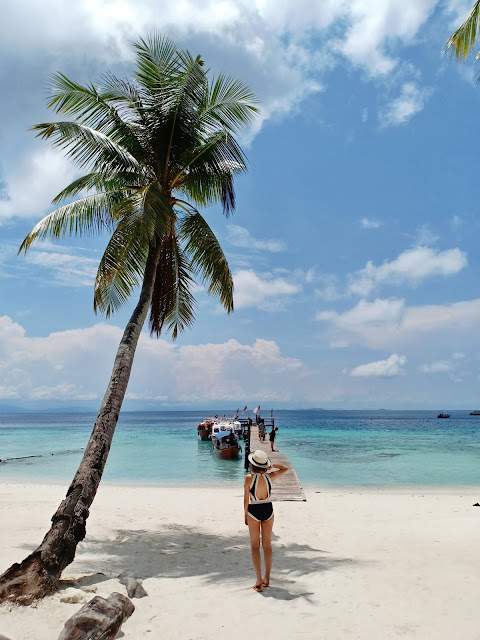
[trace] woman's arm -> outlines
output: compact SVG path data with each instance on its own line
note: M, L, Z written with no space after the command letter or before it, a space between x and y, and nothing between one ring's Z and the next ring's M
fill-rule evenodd
M271 466L277 470L269 473L269 478L273 480L282 476L289 470L289 467L281 464L279 463L275 463Z
M245 524L248 525L247 515L249 500L249 493L251 482L251 478L252 478L251 474L250 474L246 476L244 486L244 510Z

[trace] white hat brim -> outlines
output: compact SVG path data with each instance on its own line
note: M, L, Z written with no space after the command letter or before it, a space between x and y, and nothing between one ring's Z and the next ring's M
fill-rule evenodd
M267 456L267 460L266 463L259 463L253 459L255 452L249 454L248 459L250 463L258 467L259 468L268 468L271 466L271 462L269 458Z

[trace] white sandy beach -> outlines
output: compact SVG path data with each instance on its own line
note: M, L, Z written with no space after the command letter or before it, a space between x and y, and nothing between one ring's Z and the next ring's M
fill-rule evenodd
M480 509L472 507L480 495L470 489L381 491L306 490L307 503L275 503L274 564L271 588L258 595L250 588L254 581L247 528L243 521L242 490L143 488L118 488L103 486L93 505L85 541L79 545L76 560L66 571L63 578L77 581L73 591L87 602L95 593L107 597L112 591L127 593L116 577L123 572L142 579L149 597L133 600L136 610L117 637L132 640L149 638L210 639L220 634L230 640L259 634L274 638L379 639L393 638L452 639L472 640L480 638L480 629L476 615L480 590L480 547L478 540ZM66 487L10 484L0 486L0 570L21 559L39 543ZM13 640L56 640L66 619L83 605L60 602L63 591L30 607L0 606L0 632Z

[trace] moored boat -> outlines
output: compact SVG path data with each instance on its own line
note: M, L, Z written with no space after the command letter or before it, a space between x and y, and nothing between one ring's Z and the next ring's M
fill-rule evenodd
M212 428L214 424L214 420L212 419L206 418L203 422L199 423L197 427L197 431L198 435L202 441L207 441L211 438Z
M216 453L218 453L221 458L230 459L238 458L242 449L238 442L238 439L233 430L219 431L213 435L213 448Z

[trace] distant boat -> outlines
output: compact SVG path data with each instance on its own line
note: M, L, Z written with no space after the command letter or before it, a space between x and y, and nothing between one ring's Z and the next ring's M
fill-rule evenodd
M468 415L476 416L480 416L480 410L475 410L469 413L471 414Z
M450 418L450 414L449 413L441 412L437 415L437 418Z

